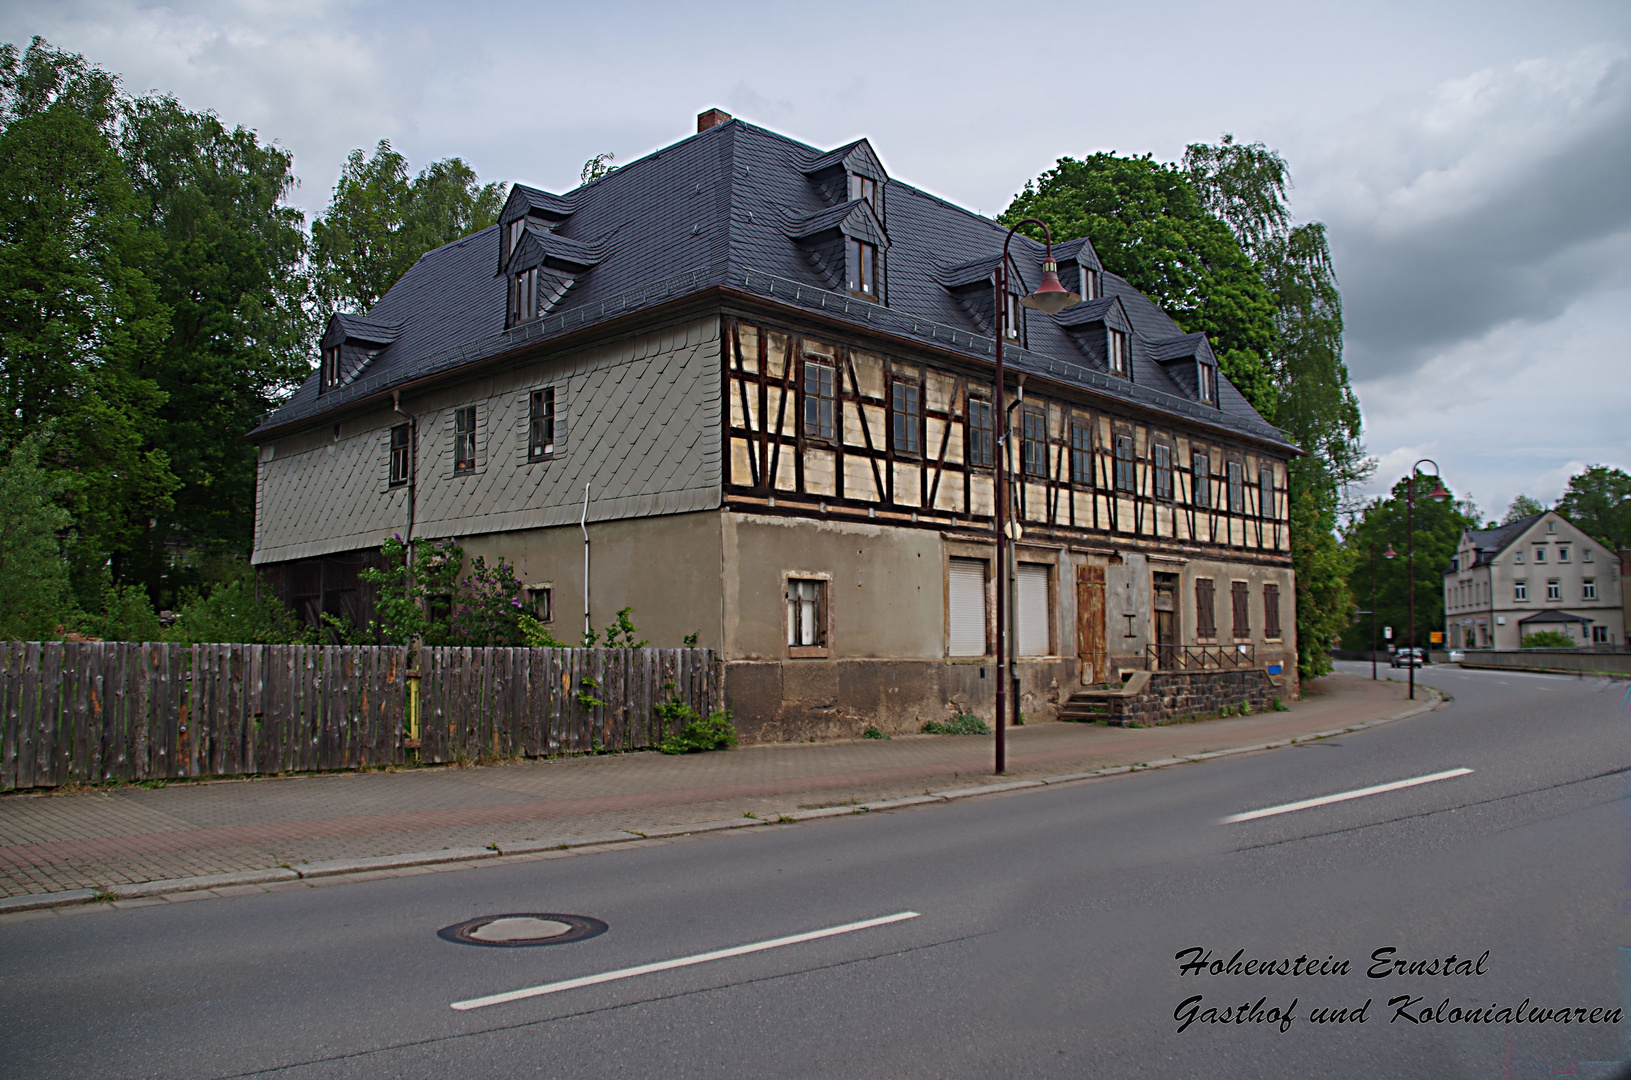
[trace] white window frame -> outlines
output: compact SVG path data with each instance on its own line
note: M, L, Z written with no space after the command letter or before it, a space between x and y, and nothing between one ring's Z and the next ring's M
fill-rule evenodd
M1596 582L1594 578L1587 578L1582 580L1582 599L1588 601L1594 601L1598 599L1596 587Z
M1514 602L1527 602L1527 580L1515 580L1513 584L1514 588Z
M1129 375L1130 364L1128 335L1123 331L1111 328L1107 332L1107 362L1110 372L1125 377Z
M1547 601L1559 601L1562 599L1561 592L1561 581L1558 579L1548 579L1546 597Z

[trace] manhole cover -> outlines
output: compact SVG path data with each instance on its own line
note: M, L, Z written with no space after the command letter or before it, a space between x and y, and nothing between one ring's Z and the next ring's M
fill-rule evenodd
M586 916L552 913L512 913L484 916L438 930L438 936L449 942L481 946L506 947L550 945L582 940L603 934L609 928L603 921Z

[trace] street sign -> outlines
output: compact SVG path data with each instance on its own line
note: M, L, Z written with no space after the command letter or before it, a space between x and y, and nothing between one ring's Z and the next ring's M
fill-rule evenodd
M1444 639L1444 634L1438 631L1430 632L1430 644L1442 644Z
M1393 636L1393 628L1390 626L1384 626L1384 639L1391 640Z

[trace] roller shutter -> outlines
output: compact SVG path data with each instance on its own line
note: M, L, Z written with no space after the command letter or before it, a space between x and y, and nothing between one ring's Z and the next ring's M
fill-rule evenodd
M1047 565L1019 564L1018 571L1016 614L1017 652L1020 656L1049 655L1050 635L1048 573Z
M984 560L952 558L950 562L948 592L949 626L949 656L984 656L987 651L986 586Z

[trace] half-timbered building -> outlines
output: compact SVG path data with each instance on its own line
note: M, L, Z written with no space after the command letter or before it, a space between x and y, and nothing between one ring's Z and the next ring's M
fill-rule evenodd
M1006 229L890 177L865 139L825 153L715 111L700 117L697 134L561 196L516 184L496 226L425 255L365 317L335 316L323 339L319 370L251 435L260 448L255 558L265 581L313 618L322 610L367 617L355 575L389 534L458 539L469 552L514 563L539 614L564 640L630 606L644 638L670 645L693 633L726 663L726 695L746 736L764 739L911 729L955 710L989 715L994 694L994 470L1006 463L1013 480L1012 638L1025 716L1046 719L1075 689L1116 681L1129 669L1259 667L1295 684L1294 593L1287 522L1286 462L1298 452L1222 375L1205 335L1190 334L1103 264L1089 237L1055 245L1062 281L1084 300L1053 316L1017 304L1039 280L1043 246L1022 236L1013 239L1003 322L993 284ZM994 386L994 335L1004 325L1007 386ZM1000 408L1011 437L995 440Z

